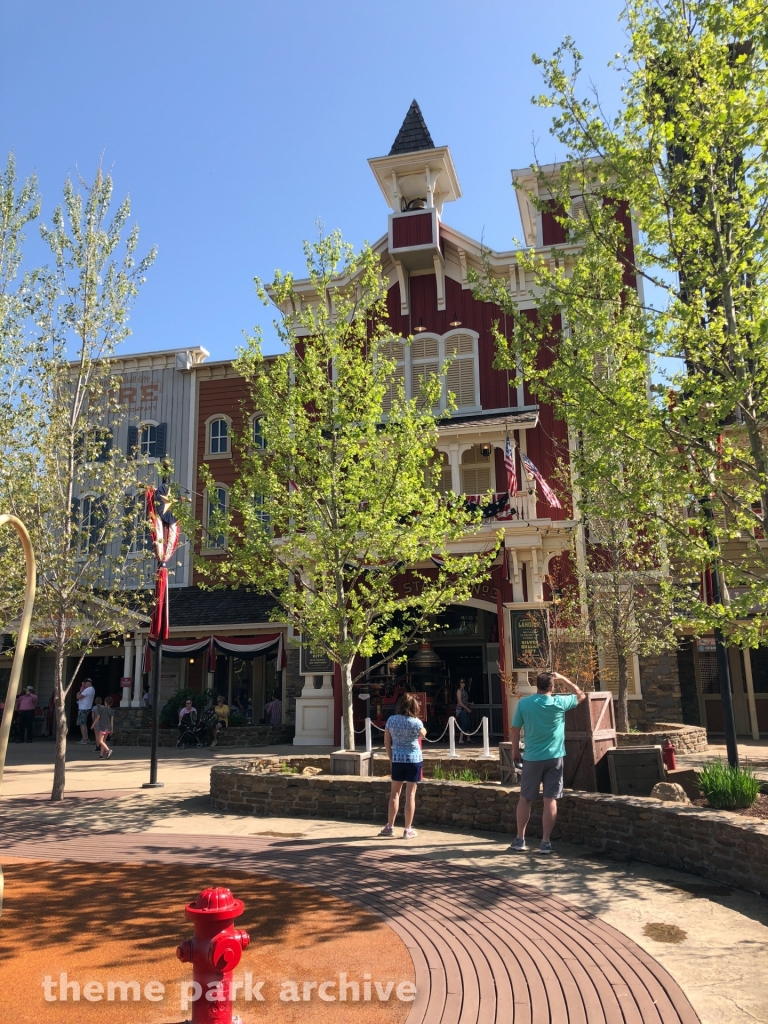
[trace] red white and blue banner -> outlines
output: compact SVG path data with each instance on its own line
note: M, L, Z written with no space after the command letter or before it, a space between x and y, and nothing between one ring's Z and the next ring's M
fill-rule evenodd
M518 486L514 451L508 434L505 441L504 458L504 463L507 479L507 489L509 496L511 502L515 497Z
M245 637L212 636L203 638L169 638L161 642L163 657L180 659L191 657L206 650L209 671L215 671L216 653L235 656L245 660L249 660L262 654L274 647L277 649L277 668L285 667L285 658L282 632ZM157 644L151 637L147 648L154 650Z
M150 624L149 637L164 643L169 634L168 575L167 565L177 548L180 537L180 527L171 510L173 498L168 486L164 484L158 488L149 485L146 490L146 505L149 531L152 539L153 549L157 563L156 577L155 604Z

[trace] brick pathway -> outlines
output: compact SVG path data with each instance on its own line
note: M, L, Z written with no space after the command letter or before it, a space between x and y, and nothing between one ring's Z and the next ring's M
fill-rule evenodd
M418 994L406 1024L695 1024L699 1020L678 985L657 961L617 930L585 911L531 886L510 882L471 868L420 858L416 850L404 851L385 840L374 850L337 842L267 839L262 837L158 836L138 833L88 832L78 828L32 823L25 825L18 821L1 836L6 856L87 862L209 864L220 858L233 870L266 874L312 885L381 915L406 944L415 965Z

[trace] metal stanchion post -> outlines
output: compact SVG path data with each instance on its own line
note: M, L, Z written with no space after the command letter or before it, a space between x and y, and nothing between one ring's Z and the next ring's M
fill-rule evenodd
M455 728L456 722L455 717L451 716L448 721L449 739L449 757L457 757L455 745Z
M342 715L341 720L340 743L340 750L346 750L345 741L345 737L344 718Z
M489 738L489 725L487 716L484 716L482 720L483 751L483 757L490 757Z
M372 736L371 721L370 717L366 717L365 722L365 748L367 752L372 752Z

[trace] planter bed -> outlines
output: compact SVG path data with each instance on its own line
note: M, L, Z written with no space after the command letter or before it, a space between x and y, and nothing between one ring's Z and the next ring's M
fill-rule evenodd
M425 778L432 778L436 765L441 765L445 771L459 772L466 768L477 773L483 781L498 781L500 777L500 769L498 756L487 759L479 757L464 757L450 758L446 755L442 757L426 757L423 763L423 774ZM330 773L330 755L296 755L281 757L276 756L276 765L285 764L291 767L297 767L299 771L308 766L319 768L325 775ZM382 753L375 753L373 758L374 766L374 777L390 777L390 760Z
M641 732L617 733L617 746L622 747L632 746L663 745L668 738L674 744L677 754L682 754L704 752L708 749L706 729L700 727L684 725L677 723L663 723L655 722L640 726Z
M556 837L610 854L689 872L768 897L768 824L732 813L662 802L655 799L569 791L560 803ZM218 810L265 816L273 815L364 821L380 824L386 818L389 787L388 779L317 775L313 777L278 773L261 774L243 765L213 765L211 772L210 802ZM498 783L468 783L431 780L419 787L415 825L514 833L519 789L503 787ZM540 804L536 801L531 821L531 835L541 835Z

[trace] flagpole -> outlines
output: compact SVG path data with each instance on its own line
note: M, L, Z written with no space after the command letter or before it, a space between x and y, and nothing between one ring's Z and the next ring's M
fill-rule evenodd
M150 780L141 788L161 788L164 784L158 780L159 709L162 653L163 640L168 637L169 629L168 594L167 580L168 576L167 564L176 549L178 542L178 522L171 512L172 497L170 487L170 466L163 462L160 474L161 485L158 489L153 486L147 489L148 517L157 564L156 575L156 601L148 641L148 651L150 637L155 634L155 657L152 676L152 722L150 764Z
M159 713L159 699L162 650L162 641L158 638L156 642L155 655L153 666L151 694L152 706L152 721L150 767L150 779L148 783L144 783L142 788L162 788L165 784L157 780L158 768Z

